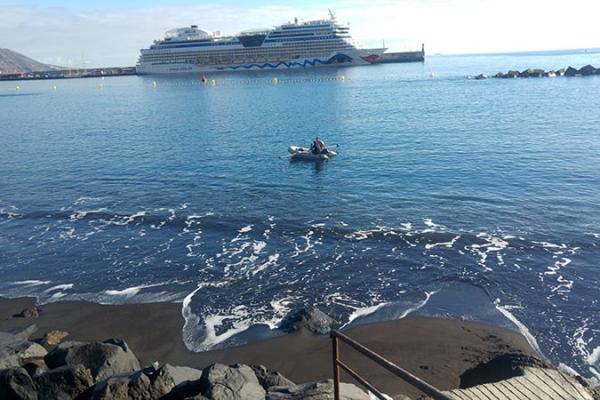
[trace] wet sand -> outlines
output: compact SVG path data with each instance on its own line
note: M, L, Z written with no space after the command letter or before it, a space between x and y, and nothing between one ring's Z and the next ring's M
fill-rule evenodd
M40 316L37 320L12 317L24 308L34 305L36 300L32 298L6 299L0 298L0 331L10 331L36 323L39 329L32 337L39 340L48 330L58 329L70 332L69 340L96 341L116 337L125 339L143 364L155 361L199 368L218 362L229 364L239 363L260 364L279 371L292 380L299 383L332 378L331 342L328 337L301 332L233 348L197 353L188 350L182 340L181 333L184 321L181 315L181 305L173 303L134 304L126 305L103 305L85 302L61 302L40 306ZM459 387L461 373L499 353L514 352L536 355L523 336L517 332L476 322L422 317L409 317L402 320L373 323L346 330L346 334L379 354L442 390ZM383 369L345 346L341 346L341 358L374 385L390 395L403 394L414 395L418 393ZM343 380L350 382L350 377Z

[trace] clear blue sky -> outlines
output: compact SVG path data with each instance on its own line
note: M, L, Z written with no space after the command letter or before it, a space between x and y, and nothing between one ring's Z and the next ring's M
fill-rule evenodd
M165 31L172 28L196 24L208 30L234 33L244 29L268 27L300 17L305 19L326 17L328 8L334 9L341 20L350 22L352 35L367 46L380 46L383 39L391 50L417 49L424 42L429 53L477 53L600 47L600 35L598 31L598 16L600 12L600 0L571 0L567 3L557 4L543 0L303 0L285 3L268 0L173 0L0 0L0 46L12 49L45 62L66 65L84 64L89 66L134 65L140 48L148 46L154 39L161 38Z

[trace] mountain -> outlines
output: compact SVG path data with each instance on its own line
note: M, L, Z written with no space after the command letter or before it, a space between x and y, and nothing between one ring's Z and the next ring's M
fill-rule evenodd
M6 74L23 73L39 71L46 71L58 69L58 67L41 63L9 49L3 48L5 49L0 48L0 74Z

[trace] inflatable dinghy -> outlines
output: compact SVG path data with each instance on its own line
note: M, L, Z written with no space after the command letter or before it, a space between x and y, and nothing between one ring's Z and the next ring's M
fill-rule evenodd
M322 161L330 159L332 157L337 155L336 153L330 150L326 150L326 152L319 154L315 154L309 149L296 146L289 146L288 151L291 155L292 159L301 160L313 160Z

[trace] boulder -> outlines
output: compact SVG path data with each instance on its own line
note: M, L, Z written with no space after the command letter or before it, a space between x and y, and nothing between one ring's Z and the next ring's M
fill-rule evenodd
M42 374L48 371L48 367L45 362L43 357L37 357L35 358L27 358L22 361L22 366L29 374L33 378Z
M175 379L170 375L169 368L163 368L156 370L150 367L128 375L117 375L109 378L95 385L90 396L94 400L134 400L157 399L164 399L166 395L170 393L175 386Z
M198 383L200 388L201 394L211 399L220 400L263 400L265 397L265 391L259 382L254 372L249 366L237 364L232 366L228 366L221 364L214 364L204 370L201 378Z
M580 74L583 76L587 76L594 75L596 72L596 68L591 65L586 65L579 70L579 74Z
M112 344L121 347L125 352L129 352L131 350L130 349L127 344L123 339L117 338L111 338L106 340L102 343Z
M267 391L270 387L278 386L279 387L290 387L296 385L291 381L278 372L269 369L261 365L250 365L255 374L261 386Z
M529 76L529 69L525 70L519 73L519 77L526 78L530 77Z
M32 378L39 376L48 371L48 368L43 359L30 359L26 361L28 362L24 362L23 367Z
M47 346L55 346L61 343L63 339L69 335L69 332L58 330L53 330L51 331L46 333L43 338L42 341L42 345Z
M43 358L48 352L40 345L36 343L21 339L17 336L6 333L0 333L0 369L6 368L19 367L29 359Z
M271 388L267 394L266 399L271 400L329 400L333 399L333 380L327 380L313 383L309 383L286 388L278 387ZM346 400L371 400L370 396L365 392L353 384L340 383L340 398Z
M508 78L508 75L502 72L499 72L493 77L501 79L505 79Z
M82 365L89 369L96 382L101 381L115 375L129 373L139 370L140 366L139 362L133 353L123 341L121 346L110 342L81 343L77 342L63 342L51 351L45 358L45 362L50 368L54 368L66 365L69 366Z
M488 76L485 74L480 74L475 77L475 80L484 80L488 79Z
M563 68L560 69L556 71L555 72L557 76L561 76L561 77L565 75L566 70Z
M65 366L51 370L44 374L33 379L38 391L38 397L41 399L70 400L76 398L84 393L94 384L94 380L89 370L81 365L74 366Z
M544 69L534 69L530 68L529 70L528 68L528 76L531 77L543 77L545 73Z
M306 307L308 308L303 308L289 314L285 317L281 324L282 329L287 332L292 332L297 331L303 328L318 334L328 334L335 324L336 321L315 307Z
M0 370L0 399L5 400L37 400L38 398L37 391L33 381L25 369L21 368L12 368Z
M24 309L18 314L14 315L14 317L21 318L25 318L29 319L38 318L39 316L39 310L38 308L34 306L35 307L29 307Z
M505 353L497 356L488 361L479 364L463 373L460 377L460 388L465 389L476 386L489 383L493 383L504 380L523 375L525 367L530 367L551 368L548 363L532 356L520 353Z
M569 77L573 77L579 74L579 72L578 70L574 68L569 66L565 71L564 76Z
M507 76L509 78L516 78L520 77L520 72L515 70L510 70L512 71L508 71Z

